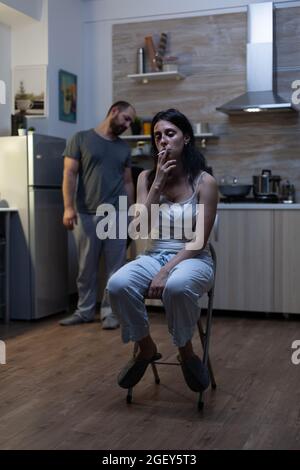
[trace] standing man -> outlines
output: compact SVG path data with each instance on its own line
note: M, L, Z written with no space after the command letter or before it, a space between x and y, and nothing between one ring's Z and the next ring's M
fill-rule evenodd
M134 203L134 189L131 172L131 155L129 146L118 136L128 129L135 116L135 110L132 105L124 101L118 101L111 106L104 120L96 128L76 133L67 144L64 154L64 166L63 187L64 209L63 224L69 230L74 230L76 246L79 263L79 270L77 279L78 297L78 303L76 311L70 316L60 321L60 325L67 326L94 321L97 298L99 261L103 253L108 278L124 264L126 257L126 239L110 239L100 240L96 233L96 227L101 217L96 216L97 207L104 203L112 204L116 210L118 219L118 206L119 196L128 196L128 206ZM103 329L113 329L119 326L118 319L111 310L106 289L101 304L100 315Z

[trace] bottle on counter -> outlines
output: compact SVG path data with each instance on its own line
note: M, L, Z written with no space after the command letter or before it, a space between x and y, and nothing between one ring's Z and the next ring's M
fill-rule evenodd
M281 189L281 201L284 203L290 204L291 203L295 203L295 187L293 184L292 185L288 179L287 181L282 184Z

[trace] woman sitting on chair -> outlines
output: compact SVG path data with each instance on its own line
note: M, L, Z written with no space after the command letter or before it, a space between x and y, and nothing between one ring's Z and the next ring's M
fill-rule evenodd
M138 258L119 269L109 280L108 287L112 308L118 315L122 331L123 342L135 341L139 346L139 353L121 371L118 377L118 384L124 388L130 388L137 384L144 374L148 365L161 357L150 334L148 317L143 298L161 298L165 309L169 329L174 343L179 348L180 362L186 383L194 391L202 391L209 386L209 375L201 360L193 351L192 338L201 311L198 304L199 298L212 287L214 279L213 263L209 252L208 239L215 220L218 197L217 182L206 170L205 159L196 148L192 126L186 116L175 109L158 112L152 121L151 132L155 163L155 169L143 171L139 176L137 186L137 203L143 205L151 224L151 248ZM186 230L178 230L178 220L188 220L192 219L192 235L186 237ZM151 218L151 207L155 204L162 208L156 228ZM166 224L171 227L167 240L163 234ZM199 219L200 207L204 208L204 216ZM178 219L178 209L181 213ZM203 224L197 222L201 219Z

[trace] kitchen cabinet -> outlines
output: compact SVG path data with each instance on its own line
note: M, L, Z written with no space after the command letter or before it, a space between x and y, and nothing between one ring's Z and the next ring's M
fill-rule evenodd
M300 252L299 248L300 232L300 226L299 211L289 210L283 210L274 212L274 302L274 311L278 312L293 313L300 314Z
M296 249L300 234L299 204L294 204L288 207L283 204L268 204L264 205L250 204L248 208L232 204L218 209L218 218L211 238L216 250L218 260L214 306L217 309L283 313L284 315L293 314L300 314L300 250Z
M219 210L213 233L212 240L217 256L217 271L214 304L215 309L250 311L262 311L269 312L273 309L273 225L272 221L273 213L269 210L229 210Z

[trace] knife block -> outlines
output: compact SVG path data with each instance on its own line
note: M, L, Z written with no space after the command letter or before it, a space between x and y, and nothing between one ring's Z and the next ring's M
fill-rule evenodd
M152 36L148 36L146 37L145 38L145 43L146 49L148 56L150 67L151 72L158 72L159 70L156 59L156 53L152 38Z

